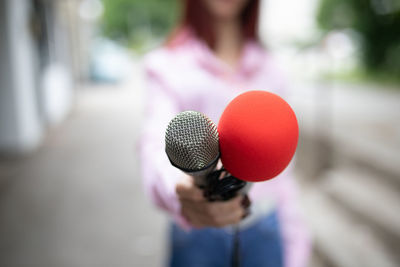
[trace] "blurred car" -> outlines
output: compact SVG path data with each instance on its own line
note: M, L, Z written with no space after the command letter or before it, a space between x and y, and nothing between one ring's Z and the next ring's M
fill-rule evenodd
M130 63L132 59L130 54L128 50L116 43L107 39L101 38L94 41L92 47L90 54L90 66L89 71L90 79L95 82L112 83L117 83L122 81L127 75L130 68Z

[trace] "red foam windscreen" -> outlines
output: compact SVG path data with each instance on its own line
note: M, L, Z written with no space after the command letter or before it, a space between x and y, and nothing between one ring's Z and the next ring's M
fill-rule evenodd
M299 130L297 120L294 112L287 102L277 95L266 91L248 91L238 96L231 101L225 109L220 119L218 126L221 160L225 168L234 176L242 180L254 182L267 180L275 177L285 169L294 155L297 146Z

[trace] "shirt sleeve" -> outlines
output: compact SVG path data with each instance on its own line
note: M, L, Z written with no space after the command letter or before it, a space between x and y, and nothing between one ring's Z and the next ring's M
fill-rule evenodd
M277 195L278 215L281 223L281 229L284 243L285 259L285 267L303 267L307 266L311 247L311 242L309 232L299 208L298 201L297 186L291 174L290 168L283 177L279 177L280 181L277 190L279 192Z
M181 209L179 201L175 191L175 185L182 177L183 173L179 170L171 165L165 152L165 132L169 122L179 111L178 100L166 84L162 73L156 69L152 68L151 64L145 63L145 74L147 89L147 94L144 119L143 128L139 142L139 153L143 183L146 194L154 204L171 215L178 224L185 229L189 228L189 224L181 214Z
M298 188L293 171L293 164L289 164L286 170L278 177L272 181L267 181L274 183L275 188L276 200L278 214L281 224L281 230L283 238L284 248L284 257L285 267L304 267L308 266L308 262L311 249L311 240L309 231L302 214L299 203ZM269 67L273 78L269 79L273 81L276 93L282 97L287 101L290 96L289 88L291 88L289 80L288 80L284 71L274 59L270 58L271 63Z

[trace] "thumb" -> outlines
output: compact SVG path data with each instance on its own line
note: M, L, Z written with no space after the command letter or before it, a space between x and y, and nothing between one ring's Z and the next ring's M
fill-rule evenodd
M184 199L190 200L201 201L205 200L203 193L203 191L194 184L194 180L190 176L186 176L186 177L177 183L175 189L177 194L179 198Z

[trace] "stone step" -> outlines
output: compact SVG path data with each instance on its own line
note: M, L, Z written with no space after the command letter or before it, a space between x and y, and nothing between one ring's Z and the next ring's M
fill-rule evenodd
M314 245L318 251L328 262L328 266L353 267L357 267L361 266L366 267L393 267L398 266L396 259L389 251L384 243L376 233L367 225L354 219L344 210L328 197L322 193L319 188L308 188L304 195L302 200L306 213L308 222L311 227L314 237Z
M371 169L381 172L388 178L394 178L393 181L400 186L400 91L377 87L371 84L363 84L358 86L354 84L325 84L317 85L300 83L293 90L290 101L298 117L300 128L300 135L303 139L330 145L338 158L342 157L352 161L359 162ZM320 155L308 155L314 159ZM307 145L313 149L311 141Z
M323 191L329 194L352 211L360 215L365 219L371 222L398 240L400 245L400 192L389 184L384 182L383 178L372 175L365 169L357 169L353 167L341 167L343 168L328 172L321 178Z
M385 175L390 175L391 177L395 177L396 181L400 184L400 150L397 143L391 146L380 143L361 135L349 133L343 129L341 130L336 130L333 136L334 152L340 157L344 157L352 159L358 162L364 163L364 165L381 172ZM399 137L399 143L400 141L400 135Z

